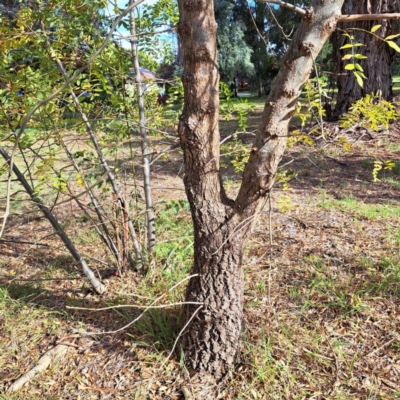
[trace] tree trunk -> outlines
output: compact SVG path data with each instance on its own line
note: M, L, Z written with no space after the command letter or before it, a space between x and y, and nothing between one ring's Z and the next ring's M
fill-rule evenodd
M336 72L341 73L338 77L338 97L333 116L335 120L348 111L351 104L368 94L380 90L383 98L390 100L393 95L392 88L391 65L395 52L386 43L367 33L362 31L353 30L349 32L354 36L354 43L358 42L366 45L357 49L358 52L369 58L357 60L362 67L367 78L364 82L364 87L362 88L358 85L354 76L350 71L344 71L344 65L348 62L342 60L344 54L348 53L350 49L342 50L339 48L348 42L348 38L342 35L342 32L338 31L333 35L332 40L334 47L334 55L337 65ZM342 10L342 14L369 14L392 13L396 11L397 7L397 0L345 0ZM367 21L339 24L339 28L344 29L354 28L363 29L369 32L373 26L379 24L383 26L374 33L381 37L385 37L392 34L392 21L386 20L381 21Z
M184 349L187 361L200 375L211 375L218 380L231 368L238 347L243 315L243 281L242 260L244 243L264 199L272 185L286 144L289 122L295 110L297 100L313 66L313 62L327 39L335 28L336 18L340 13L342 0L312 0L312 7L295 35L266 103L262 118L243 177L241 188L235 201L226 197L220 174L219 157L219 78L217 69L216 26L212 0L179 0L180 19L179 32L182 42L184 73L182 78L184 89L184 106L178 129L185 162L185 188L191 208L195 240L193 273L198 274L188 285L186 297L187 301L203 302L203 306L193 318L195 307L187 304L185 315L187 324L192 317L187 333L184 337Z
M216 228L213 233L207 223L202 222L201 227L196 223L195 250L195 261L192 272L200 275L191 280L187 288L186 301L204 303L203 307L195 317L190 327L188 334L184 336L184 344L186 357L195 371L205 371L217 379L223 376L232 364L236 354L242 326L243 310L243 296L244 284L242 267L243 245L243 231L237 235L233 234L237 228L231 223L226 223L226 216L220 229ZM186 310L186 321L190 318L196 310L196 306L189 305ZM213 215L218 215L218 204Z
M138 42L136 34L136 28L135 24L134 9L130 13L131 52L132 56L132 61L136 76L137 86L136 84L139 113L139 128L141 139L142 139L141 146L143 158L143 175L144 191L146 207L146 228L149 257L153 258L155 254L156 236L154 209L152 195L151 181L150 158L149 160L148 137L146 127L146 122L144 98L144 88L140 71L138 51ZM133 5L134 0L130 0L130 5Z

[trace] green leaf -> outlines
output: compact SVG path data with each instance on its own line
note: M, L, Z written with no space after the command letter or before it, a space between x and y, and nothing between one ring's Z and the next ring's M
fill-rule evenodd
M357 59L366 59L369 58L361 54L356 54L353 56Z
M382 25L376 25L372 27L371 32L372 33L376 32Z
M389 46L395 50L400 53L400 48L395 42L391 41L386 41L386 42Z
M347 64L344 68L347 70L354 70L355 68L354 64Z
M356 78L357 82L360 87L363 87L363 80L361 76L355 71L354 70L354 75Z
M346 44L343 46L339 48L342 49L352 48L354 46L351 44Z

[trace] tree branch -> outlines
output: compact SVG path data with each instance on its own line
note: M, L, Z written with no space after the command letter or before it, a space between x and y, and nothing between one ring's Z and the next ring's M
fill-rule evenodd
M362 14L346 15L342 15L338 17L337 18L337 22L345 23L346 22L366 21L371 20L385 20L400 19L400 13L387 13L383 14Z
M400 13L385 13L383 14L365 14L343 15L337 17L337 22L343 22L341 23L350 22L364 21L375 20L385 20L400 19ZM287 2L279 0L257 0L258 2L274 4L284 7L293 11L302 17L304 17L307 15L307 11L304 9L296 6Z
M307 11L305 9L301 8L289 3L279 0L256 0L259 2L269 3L276 4L289 9L295 12L301 16L301 17L305 17L307 15Z

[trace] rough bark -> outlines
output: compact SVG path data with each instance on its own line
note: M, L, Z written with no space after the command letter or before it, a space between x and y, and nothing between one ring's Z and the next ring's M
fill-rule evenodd
M335 120L348 111L351 104L368 94L380 90L383 98L390 100L393 95L392 88L391 65L395 52L394 50L381 40L363 31L352 30L351 33L354 37L354 43L362 43L366 46L358 48L357 51L369 58L362 60L358 60L359 64L363 67L367 78L364 82L364 87L362 88L358 85L354 76L351 72L344 70L344 66L347 62L341 59L349 50L340 50L340 47L347 43L348 39L339 30L332 36L332 40L334 47L334 55L337 65L336 71L339 73L338 78L338 97L333 116ZM345 0L342 10L342 14L371 14L392 13L396 11L398 6L397 0ZM339 29L348 29L352 27L365 30L369 32L374 25L379 24L383 26L375 33L382 38L392 34L392 29L393 23L389 20L383 20L381 21L364 21L342 24L338 24Z
M219 156L220 137L218 128L219 104L216 38L216 24L214 18L213 2L206 0L179 0L180 19L179 34L182 41L184 72L182 79L184 88L184 107L178 130L185 161L185 176L184 181L194 224L194 258L193 273L198 275L189 282L185 300L205 303L203 307L194 317L184 338L184 349L187 360L195 371L219 379L229 370L237 351L242 324L243 308L243 276L242 267L243 245L262 202L272 185L286 144L289 123L302 88L309 76L315 58L336 25L336 17L340 15L342 0L313 0L311 8L292 41L267 101L248 163L244 171L241 189L235 202L226 196L220 175ZM192 317L196 307L188 305L185 312L186 322Z

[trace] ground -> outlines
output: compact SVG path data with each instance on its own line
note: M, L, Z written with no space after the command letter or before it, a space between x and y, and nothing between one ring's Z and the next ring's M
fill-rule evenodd
M329 124L330 137L317 139L314 147L299 142L288 150L282 164L292 178L286 185L278 183L272 193L272 210L267 202L257 221L247 245L244 263L245 279L245 322L239 354L233 369L215 391L215 399L400 399L400 123L393 123L388 132L371 132L364 130L342 131ZM153 167L153 186L156 203L159 246L157 264L145 277L130 270L120 275L115 269L96 263L96 259L108 260L100 243L80 209L67 202L54 210L85 256L95 257L91 263L107 284L107 294L98 297L83 280L78 267L31 204L16 203L0 245L0 391L33 367L44 353L60 342L69 346L67 354L15 394L0 393L0 399L181 399L192 393L194 400L201 387L194 381L190 381L179 346L171 353L180 329L181 305L153 309L125 330L107 334L128 324L142 313L143 307L162 294L167 293L157 304L171 304L183 301L185 280L175 289L171 289L188 275L192 253L191 225L183 188L180 155L176 152L162 158ZM224 180L230 196L234 196L239 184L239 175L229 163L230 155L224 158ZM221 122L222 137L228 136L237 125L236 119ZM258 103L248 122L249 130L254 129L262 108ZM66 307L101 308L128 304L131 308L117 308L100 311L72 309ZM372 177L376 159L384 162L375 182ZM129 176L125 176L125 192L131 193ZM391 170L384 169L387 159L395 163ZM95 332L104 334L81 336L79 332Z

